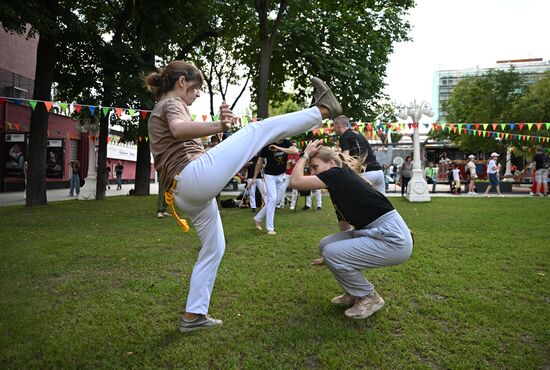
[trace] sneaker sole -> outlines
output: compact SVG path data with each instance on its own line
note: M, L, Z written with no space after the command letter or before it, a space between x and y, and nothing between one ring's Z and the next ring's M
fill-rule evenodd
M179 331L182 333L194 331L196 330L207 329L218 327L223 325L223 323L220 323L220 324L208 326L204 326L186 327L179 327Z
M333 111L327 106L323 105L321 105L330 110L330 118L333 119L340 115L341 115L342 111L343 111L341 105L336 97L332 91L326 83L320 79L316 77L312 77L311 81L315 86L315 82L316 83L320 85L325 89L324 93L328 95L329 99L334 101L334 102L338 105L334 106L334 111ZM315 103L318 104L320 103Z
M382 308L385 304L385 302L383 302L373 306L373 309L366 314L359 316L350 316L346 315L346 317L353 319L364 319L369 317Z

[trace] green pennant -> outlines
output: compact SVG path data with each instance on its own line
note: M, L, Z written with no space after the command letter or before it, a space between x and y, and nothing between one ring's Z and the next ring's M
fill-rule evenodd
M510 134L508 133L506 133L505 136L506 139L508 139Z
M196 114L192 114L192 118L194 122L195 121L197 116Z
M103 116L108 116L108 115L110 108L108 107L102 107Z
M243 116L243 120L244 124L248 124L249 120L248 116Z
M504 130L506 126L506 124L502 123L500 126L502 130Z
M463 130L462 129L463 124L460 123L458 124L457 125L459 133Z
M550 129L550 122L546 122L548 123L545 123L546 129Z
M533 125L533 123L527 123L527 126L530 131Z
M65 102L62 102L60 105L62 111L66 111L68 106L69 105Z
M489 124L485 123L484 125L483 123L483 130L485 131L487 128Z
M213 121L218 121L219 119L219 115L217 114L212 116Z
M31 106L34 111L37 103L37 101L36 100L29 100L28 102L30 106Z
M440 125L442 130L444 130L446 125L446 123L441 123Z
M128 109L128 112L131 117L133 117L135 114L135 109Z

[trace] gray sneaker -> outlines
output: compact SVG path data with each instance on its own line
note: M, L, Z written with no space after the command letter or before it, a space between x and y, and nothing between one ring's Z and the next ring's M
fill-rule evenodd
M337 117L342 114L342 108L340 104L335 96L325 82L320 79L316 77L312 77L311 81L314 87L314 105L316 106L320 105L326 108L330 111L330 118L333 119Z
M362 319L366 318L370 316L374 313L378 311L384 306L385 302L375 290L371 295L362 298L358 298L355 303L352 307L345 311L345 316L349 318L358 319Z
M180 320L179 331L183 333L183 332L187 332L200 329L204 329L217 326L221 326L224 322L221 320L215 319L211 317L207 314L201 315L196 319L192 321L186 321L183 316Z

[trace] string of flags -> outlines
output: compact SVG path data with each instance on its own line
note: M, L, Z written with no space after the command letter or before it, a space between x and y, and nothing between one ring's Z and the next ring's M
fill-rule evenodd
M515 140L545 142L549 142L550 138L545 136L525 135L502 131L507 130L512 131L517 128L521 131L525 129L530 131L534 128L539 131L543 128L550 130L550 122L522 123L509 122L489 123L406 123L380 122L379 123L356 121L352 123L354 129L363 133L381 134L388 131L400 133L408 129L424 126L428 130L451 132L457 134L463 134L476 135L481 137L498 138L509 140ZM25 103L34 110L41 103L49 113L54 105L60 113L69 114L73 112L81 113L83 109L87 109L91 117L94 115L97 109L105 116L113 111L120 120L123 114L133 118L138 116L145 121L152 110L130 108L112 107L75 103L59 102L7 97L0 96L0 104L7 101L20 105ZM330 135L323 139L325 143L334 142L334 137L329 136L333 134L332 123L327 121L327 127L314 129L312 133L316 136ZM234 124L241 126L249 123L258 121L258 118L245 115L233 117ZM205 114L191 114L194 121L200 119L204 122L217 121L220 116ZM6 128L21 131L28 131L28 127L22 124L6 122ZM54 132L49 130L47 135L54 134L61 135L62 131ZM67 133L68 138L77 139L76 134ZM138 137L139 141L147 138ZM502 132L496 132L499 127Z

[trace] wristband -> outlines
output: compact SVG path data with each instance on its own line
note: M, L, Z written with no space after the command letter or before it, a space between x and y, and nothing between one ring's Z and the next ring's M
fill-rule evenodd
M305 160L309 160L309 155L305 152L303 153L302 153L301 157L305 159Z

